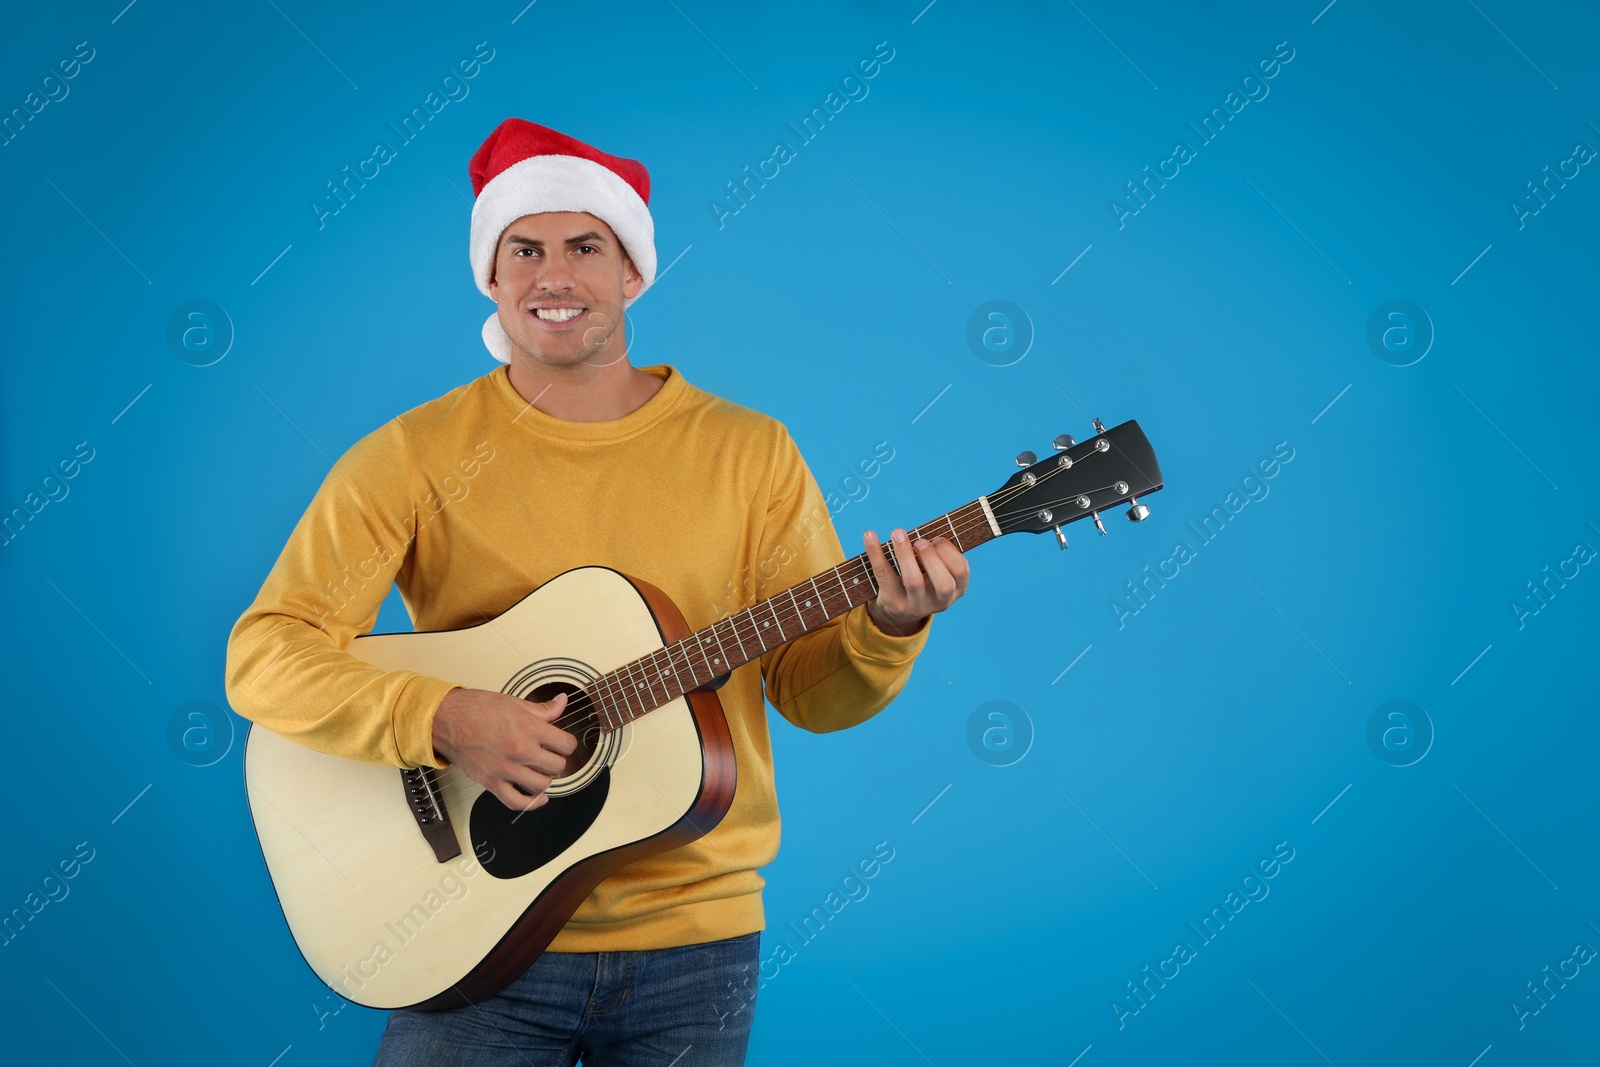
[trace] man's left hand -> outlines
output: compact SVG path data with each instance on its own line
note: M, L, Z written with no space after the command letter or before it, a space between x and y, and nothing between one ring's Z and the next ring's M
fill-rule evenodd
M925 618L948 607L964 594L968 585L969 567L964 555L944 536L910 542L904 529L897 528L892 531L892 550L900 568L897 574L875 532L865 531L863 543L878 585L878 596L866 606L879 628L890 634L907 635L917 630Z

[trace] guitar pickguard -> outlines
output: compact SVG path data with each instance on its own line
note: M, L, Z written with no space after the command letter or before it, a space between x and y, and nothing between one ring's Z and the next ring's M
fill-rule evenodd
M559 796L553 796L540 808L525 812L512 811L486 791L474 802L470 817L470 838L484 870L495 878L512 879L526 875L554 859L582 836L598 817L609 793L610 771L605 768L580 790Z

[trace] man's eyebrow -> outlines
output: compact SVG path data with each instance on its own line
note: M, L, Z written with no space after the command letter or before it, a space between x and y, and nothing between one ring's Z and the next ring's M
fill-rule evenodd
M565 243L569 245L585 243L606 243L606 238L597 232L591 231L566 239ZM543 249L544 242L512 233L505 238L508 243L514 243Z

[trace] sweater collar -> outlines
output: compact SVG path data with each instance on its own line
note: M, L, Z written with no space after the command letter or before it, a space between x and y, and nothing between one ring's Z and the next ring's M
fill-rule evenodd
M509 365L502 365L489 373L494 392L501 396L514 423L543 438L567 442L602 443L621 441L641 433L677 409L685 398L690 388L680 371L668 364L641 366L637 369L662 380L662 387L640 407L618 419L595 422L582 422L559 419L540 410L527 402L509 381Z

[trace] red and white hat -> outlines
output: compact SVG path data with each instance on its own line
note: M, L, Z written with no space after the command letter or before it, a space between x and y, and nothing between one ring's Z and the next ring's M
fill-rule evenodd
M587 212L609 224L644 280L637 294L623 303L628 306L653 283L656 270L653 221L648 208L650 178L645 167L636 160L613 156L555 130L517 118L506 118L471 157L469 172L476 196L472 212L469 253L477 287L487 297L499 238L508 225L523 216L546 212ZM502 362L510 362L512 346L495 313L485 323L482 336L491 353Z

